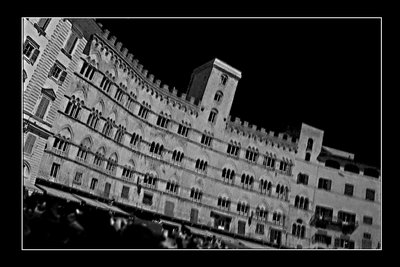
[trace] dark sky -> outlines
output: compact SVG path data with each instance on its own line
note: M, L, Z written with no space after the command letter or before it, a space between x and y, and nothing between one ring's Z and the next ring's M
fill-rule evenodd
M210 60L216 57L242 72L242 78L239 83L231 111L231 116L237 117L270 131L284 131L288 126L299 129L303 122L320 129L324 130L324 145L354 153L356 161L380 167L380 19L215 19L97 19L101 24L120 40L150 73L171 87L175 86L180 91L186 91L192 70Z

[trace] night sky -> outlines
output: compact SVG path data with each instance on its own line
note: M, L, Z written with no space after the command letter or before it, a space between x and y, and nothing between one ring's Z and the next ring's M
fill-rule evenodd
M207 19L96 19L103 24L103 29L109 29L117 38L151 74L171 88L175 86L180 92L186 92L192 70L214 58L218 58L242 72L230 115L264 128L268 131L284 131L289 127L299 130L302 122L317 128L324 130L324 145L356 154L355 161L380 167L380 125L381 121L380 104L381 89L380 84L380 19Z

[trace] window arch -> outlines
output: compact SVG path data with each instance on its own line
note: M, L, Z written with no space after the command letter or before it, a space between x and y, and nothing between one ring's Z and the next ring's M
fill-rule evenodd
M140 134L133 132L135 133L132 133L130 141L130 143L132 146L136 146L139 145L142 139L142 136Z
M92 143L91 139L89 137L85 137L87 138L83 139L79 147L77 154L77 159L80 160L86 161L87 159L88 152L90 152L91 147Z
M223 95L222 91L218 91L215 93L214 100L217 104L218 104L222 102Z
M263 207L265 206L258 205L256 209L256 219L259 220L263 221L267 221L268 212L266 208Z
M237 204L237 211L239 214L248 215L250 210L250 205L244 201L239 201Z
M107 162L106 169L107 171L111 173L115 173L118 162L118 158L116 153L114 152L109 158Z
M100 147L97 151L95 155L93 164L99 167L101 167L102 164L104 160L105 150L105 148L104 147Z
M144 175L143 182L147 187L155 188L157 186L157 182L158 180L157 176L151 173L148 172Z
M116 141L118 143L123 143L123 138L126 131L126 128L121 125L119 126L118 127L114 137L114 141Z
M292 224L292 235L298 238L302 238L301 239L305 238L306 227L305 226L301 220L298 220Z
M130 180L132 180L134 179L133 174L134 176L135 165L133 161L134 160L130 160L127 165L124 166L122 174L122 177L126 178Z
M232 183L234 182L235 172L234 170L226 167L222 169L222 175L223 181L228 183Z
M84 101L79 99L80 98L75 98L75 96L72 96L67 104L65 111L65 113L73 118L78 119L79 114L82 109L82 108L84 105Z
M241 183L243 188L251 189L253 188L254 178L253 176L246 173L242 173L241 179Z
M222 207L221 208L229 210L230 208L231 203L230 199L224 196L219 196L218 199L217 203L218 207Z
M72 133L69 127L67 125L57 136L56 134L55 139L53 143L53 148L58 149L56 150L60 151L64 153L67 153L69 147L69 143L72 138Z
M190 198L191 198L196 201L201 201L203 193L202 192L202 191L197 188L192 187L190 193Z
M179 189L179 184L174 180L168 180L166 184L166 191L168 191L172 193L177 194Z

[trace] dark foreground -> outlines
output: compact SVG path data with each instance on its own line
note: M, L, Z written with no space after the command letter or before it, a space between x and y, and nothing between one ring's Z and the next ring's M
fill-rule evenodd
M167 230L161 223L154 221L147 221L133 215L123 216L89 206L65 201L40 194L33 194L29 197L26 193L24 197L23 210L23 249L165 249L169 248L184 249L211 249L240 248L226 244L214 236L199 236L191 233L189 229L183 226L178 230Z

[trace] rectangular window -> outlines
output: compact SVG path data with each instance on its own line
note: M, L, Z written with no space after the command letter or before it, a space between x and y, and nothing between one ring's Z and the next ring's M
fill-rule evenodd
M35 116L39 117L39 118L43 119L45 115L50 102L50 100L48 98L44 97L43 96L36 110Z
M32 150L36 140L36 136L32 134L28 134L26 138L25 144L24 147L24 153L31 154L32 152Z
M67 55L71 55L73 51L78 39L78 35L73 30L72 32L69 37L69 38L66 43L63 49L63 53L64 51Z
M50 176L54 178L56 178L59 170L60 168L60 164L54 163L53 162L51 169Z
M122 187L121 198L126 199L128 199L129 195L129 187L125 186Z
M23 49L24 58L32 65L34 64L40 52L39 50L39 46L33 39L28 36L27 35L27 39L25 41Z
M111 187L111 184L107 182L105 185L104 193L104 197L108 198L109 196L110 191Z
M143 195L142 203L146 205L150 205L151 207L152 203L152 198L153 196L151 194L145 193Z
M66 69L60 62L56 61L56 62L52 67L50 70L49 75L49 77L53 79L55 81L60 85L64 82L67 74Z
M363 223L368 225L372 225L373 221L373 218L369 216L363 216Z
M350 184L345 184L345 187L344 194L348 196L353 196L354 186Z
M82 173L80 172L76 172L76 174L73 181L73 184L80 185L81 185L82 181Z
M98 179L94 178L91 180L91 182L90 189L93 190L95 189L98 182Z
M375 200L375 190L371 189L366 189L366 200L373 201Z
M319 189L323 189L329 191L331 190L331 180L323 178L320 178L318 183L318 187Z

